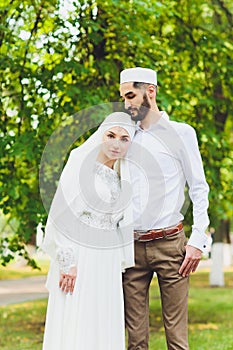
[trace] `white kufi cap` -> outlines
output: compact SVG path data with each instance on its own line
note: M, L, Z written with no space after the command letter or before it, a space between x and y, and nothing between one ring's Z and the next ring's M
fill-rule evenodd
M157 86L157 76L156 71L153 70L148 68L134 67L136 68L131 68L123 70L120 74L120 84L126 83L129 82L140 82L145 83L152 84Z

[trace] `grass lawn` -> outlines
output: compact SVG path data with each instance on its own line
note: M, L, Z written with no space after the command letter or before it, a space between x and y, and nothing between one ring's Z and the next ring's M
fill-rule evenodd
M190 286L189 311L189 328L190 350L233 350L233 271L225 273L225 279L226 287L222 288L212 288L208 286L208 272L198 272L191 277ZM0 350L41 350L46 308L46 299L14 305L0 307ZM156 279L154 279L150 295L150 322L151 326L150 337L150 350L166 350L165 339L162 322L159 292Z
M18 279L28 277L46 275L48 271L49 264L49 260L47 259L38 259L37 262L41 270L37 269L32 269L30 266L20 265L14 262L5 267L1 266L0 273L0 280L9 279Z
M209 276L209 272L199 272L192 275L190 281L189 304L189 338L190 350L233 350L233 271L225 273L225 282L226 286L223 288L210 288L208 280ZM166 350L165 338L161 316L161 312L159 291L156 280L154 280L152 289L150 295L150 350Z

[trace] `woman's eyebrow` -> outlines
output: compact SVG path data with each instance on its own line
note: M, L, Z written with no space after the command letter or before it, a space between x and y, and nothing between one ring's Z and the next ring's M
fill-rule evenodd
M116 135L113 131L109 130L108 133L112 134L113 136L117 136ZM125 137L129 138L129 135L128 134L124 134L119 137L123 138L121 137Z

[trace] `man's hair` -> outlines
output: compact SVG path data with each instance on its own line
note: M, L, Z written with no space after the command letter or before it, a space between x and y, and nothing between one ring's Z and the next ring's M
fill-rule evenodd
M146 89L149 85L153 85L154 86L156 91L157 91L157 86L153 84L146 83L140 82L133 82L133 87L137 89Z

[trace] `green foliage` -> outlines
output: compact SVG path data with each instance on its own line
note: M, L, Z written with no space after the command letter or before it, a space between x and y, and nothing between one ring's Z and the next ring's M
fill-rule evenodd
M22 1L14 0L5 0L0 7L0 38L1 52L0 63L1 69L0 140L0 183L1 189L0 208L13 219L17 219L19 224L15 232L15 239L20 251L26 242L32 242L38 222L45 223L47 215L40 199L38 177L40 162L43 150L52 132L71 115L85 108L105 102L119 100L118 85L120 69L139 65L158 70L159 86L158 103L161 109L166 109L172 118L190 123L197 129L208 182L211 188L210 199L210 212L212 225L217 225L220 219L232 217L231 183L233 163L230 148L232 144L232 107L233 68L232 63L232 30L233 6L231 1L209 0L204 2L199 0L166 1L112 0L84 0L77 2L51 0ZM4 254L5 248L1 250L2 262L6 264L15 250L3 234L2 238L10 251L9 256Z

